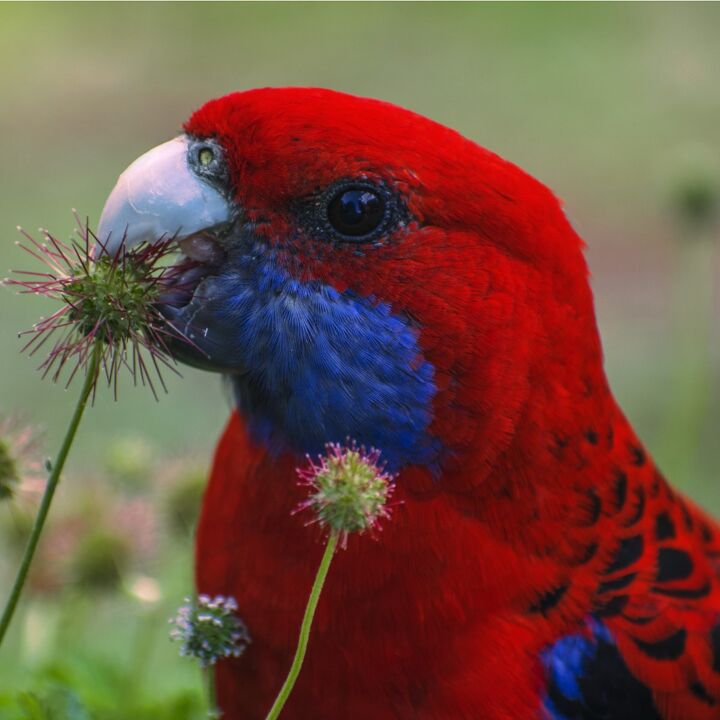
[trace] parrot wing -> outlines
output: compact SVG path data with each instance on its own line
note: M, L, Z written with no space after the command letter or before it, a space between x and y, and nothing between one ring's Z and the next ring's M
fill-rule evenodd
M635 486L634 498L616 526L621 529L615 552L595 592L595 609L582 632L566 635L553 644L542 657L549 681L544 707L551 720L711 720L720 718L720 550L718 525L669 486L657 472L651 484Z

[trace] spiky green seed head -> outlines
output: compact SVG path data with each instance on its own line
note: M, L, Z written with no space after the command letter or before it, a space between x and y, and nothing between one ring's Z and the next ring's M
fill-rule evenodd
M20 228L26 242L19 246L48 267L43 272L16 271L17 277L6 279L5 284L19 288L20 292L46 296L60 303L60 308L34 325L32 329L22 334L31 336L22 351L32 355L43 347L51 349L39 368L57 382L66 364L74 365L69 377L73 377L78 369L87 368L95 348L102 347L102 368L109 384L116 385L119 372L124 366L156 395L152 375L164 386L160 370L161 364L175 372L168 348L168 339L190 341L167 321L160 310L168 289L181 287L181 268L165 261L177 248L172 239L151 244L142 244L109 256L87 225L78 223L79 240L65 244L43 229L41 242Z
M107 342L112 342L116 339L129 338L135 333L142 333L148 322L148 307L158 300L158 285L149 281L152 277L151 269L139 262L137 257L129 255L124 263L104 255L94 261L87 272L81 267L75 268L75 273L64 288L63 299L70 306L69 319L76 323L80 332L87 335L99 331L105 336Z
M349 534L371 531L378 527L379 521L389 516L387 504L393 489L393 476L385 472L379 461L380 452L371 448L369 452L353 443L344 447L335 443L326 445L326 453L315 462L308 458L308 467L297 469L302 484L311 489L309 498L301 504L300 509L309 509L315 517L315 521L346 539Z

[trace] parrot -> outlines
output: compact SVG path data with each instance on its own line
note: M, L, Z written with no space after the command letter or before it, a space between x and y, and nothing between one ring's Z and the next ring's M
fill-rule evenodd
M448 127L390 103L315 87L249 89L211 100L192 113L178 136L143 154L121 174L102 211L97 231L108 253L173 236L178 244L179 279L163 295L163 316L191 342L168 341L178 361L225 377L232 411L215 453L196 534L197 592L233 597L253 640L241 657L220 660L215 669L218 705L225 720L264 719L290 667L305 606L324 547L322 529L293 512L306 496L295 470L329 443L352 441L377 449L395 477L392 516L377 537L352 536L334 558L315 617L303 668L282 715L289 720L708 720L720 718L720 525L666 480L619 407L606 378L583 244L556 195L527 172Z

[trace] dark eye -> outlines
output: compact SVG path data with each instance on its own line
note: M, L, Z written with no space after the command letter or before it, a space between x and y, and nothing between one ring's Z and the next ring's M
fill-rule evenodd
M341 235L359 239L370 234L379 227L385 217L385 201L379 194L368 188L346 188L337 193L330 201L327 208L327 217L332 227Z

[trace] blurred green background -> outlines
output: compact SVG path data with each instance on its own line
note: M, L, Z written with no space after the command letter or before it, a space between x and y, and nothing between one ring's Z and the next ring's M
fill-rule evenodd
M720 312L717 195L720 178L720 7L716 4L281 4L0 4L0 266L4 269L35 266L15 245L15 225L48 227L63 239L71 236L73 206L96 223L105 198L123 168L145 150L173 136L189 113L208 99L233 90L269 85L317 85L390 100L451 126L532 172L557 192L586 242L610 378L620 402L671 480L719 514ZM166 619L191 587L191 540L193 515L212 449L230 405L218 378L188 369L159 402L126 382L118 403L102 391L81 432L52 517L51 536L0 662L0 718L202 718L201 679L168 641ZM45 431L45 454L54 454L75 394L40 380L32 361L20 356L17 333L48 309L42 301L0 289L0 415L18 411ZM0 508L2 601L33 504L22 499Z

